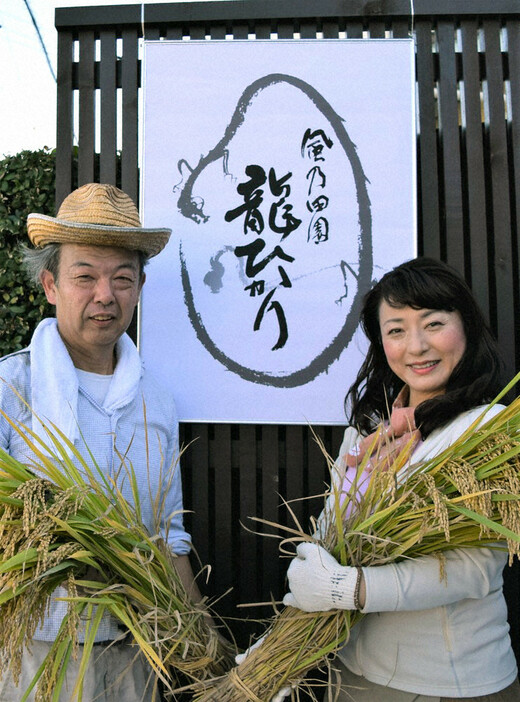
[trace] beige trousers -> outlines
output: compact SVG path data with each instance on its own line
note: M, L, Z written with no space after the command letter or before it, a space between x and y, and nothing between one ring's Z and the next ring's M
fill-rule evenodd
M118 643L112 646L95 645L86 673L83 688L83 702L157 702L159 698L158 691L154 693L155 677L146 661L138 652L138 647L125 643ZM33 641L31 647L31 653L25 652L22 662L22 673L18 686L15 685L11 675L7 673L0 682L0 702L19 702L49 650L51 642ZM67 669L65 681L58 702L71 702L78 697L72 695L81 659L81 646L77 661L70 660ZM28 702L35 702L34 689L28 698Z
M423 695L406 692L369 682L365 678L355 675L345 667L337 657L334 662L334 668L339 669L341 674L341 690L336 702L463 702L520 702L520 686L518 679L510 686L499 692L478 697L464 698L443 697Z

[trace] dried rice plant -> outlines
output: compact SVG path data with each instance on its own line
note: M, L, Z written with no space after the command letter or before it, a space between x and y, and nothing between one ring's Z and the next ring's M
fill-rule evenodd
M446 549L479 547L502 541L506 544L511 559L520 553L520 397L484 424L485 413L451 446L436 457L410 469L411 443L404 447L389 470L374 469L364 496L359 498L357 485L365 468L370 451L357 470L357 476L345 500L334 462L318 440L331 472L333 486L328 494L320 523L312 529L314 536L305 533L298 524L292 529L257 520L290 534L282 543L282 550L298 541L316 541L332 553L342 565L369 566L430 554L438 554L441 577L443 564L442 553ZM330 663L336 651L348 641L351 629L364 617L359 611L333 611L310 613L287 607L274 615L261 645L251 651L247 657L218 681L200 685L194 697L199 702L267 702L284 686L293 686L293 698L303 687L312 694L313 683L304 679L309 670ZM509 391L520 378L520 373L504 390L493 404Z
M209 622L207 603L194 604L186 592L175 566L175 557L159 534L159 525L173 516L164 514L164 492L156 495L139 496L133 468L121 457L121 467L117 480L104 475L91 456L89 463L75 450L73 444L55 427L47 428L48 446L30 430L1 414L27 443L28 454L34 455L34 464L24 465L0 449L0 675L10 668L16 681L19 677L23 649L30 646L37 627L45 617L52 594L60 584L68 589L68 609L57 638L45 662L22 701L37 684L36 701L43 702L58 699L68 660L82 651L80 670L74 693L80 701L83 678L101 619L107 612L127 629L136 645L136 654L142 651L156 675L154 689L157 696L157 679L161 679L166 690L174 690L177 686L222 674L231 667L235 650ZM153 499L156 531L150 534L140 519L141 501L146 498ZM153 467L162 472L159 484L169 486L178 461L172 467ZM122 479L130 483L134 505L125 500L120 489ZM84 625L84 644L79 648L77 635Z

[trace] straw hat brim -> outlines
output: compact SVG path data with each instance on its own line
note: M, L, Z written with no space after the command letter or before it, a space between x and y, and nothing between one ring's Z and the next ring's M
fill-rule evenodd
M37 213L30 213L27 219L28 236L33 245L39 248L51 243L65 243L82 244L96 246L109 246L141 251L151 258L156 255L166 246L172 230L165 228L122 227L67 221Z

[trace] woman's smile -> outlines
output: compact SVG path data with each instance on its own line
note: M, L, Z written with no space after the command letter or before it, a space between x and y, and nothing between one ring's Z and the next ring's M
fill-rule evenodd
M436 360L434 361L427 361L422 363L418 363L410 364L410 367L417 372L421 373L422 372L428 372L432 368L436 367L440 361Z
M457 311L422 309L416 309L409 306L394 306L383 300L379 310L379 319L383 346L387 361L392 371L410 388L410 406L415 407L423 401L444 393L452 373L464 354L466 341L462 319Z

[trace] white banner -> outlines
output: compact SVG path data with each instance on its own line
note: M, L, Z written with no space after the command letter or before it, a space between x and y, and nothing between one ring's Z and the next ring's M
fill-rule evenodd
M416 254L414 57L412 40L297 40L289 41L234 41L144 42L144 124L142 164L142 216L145 227L166 226L174 230L167 248L147 267L148 279L142 296L140 346L144 361L173 389L182 421L313 423L345 423L343 399L363 359L365 341L357 329L362 296L382 273Z

